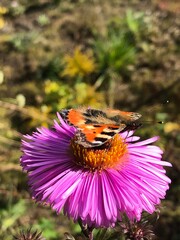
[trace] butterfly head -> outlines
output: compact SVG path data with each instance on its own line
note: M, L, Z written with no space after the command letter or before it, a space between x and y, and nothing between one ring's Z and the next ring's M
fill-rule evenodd
M135 122L127 122L126 125L125 129L123 131L131 130L135 130L141 127L142 126L142 122L138 121L133 121Z

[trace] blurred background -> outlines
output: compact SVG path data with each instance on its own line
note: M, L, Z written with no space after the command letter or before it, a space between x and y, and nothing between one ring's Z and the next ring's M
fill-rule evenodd
M45 238L51 240L64 239L63 233L68 231L75 235L79 233L80 229L65 217L56 215L49 207L36 204L32 200L28 191L26 174L22 170L19 164L20 150L20 141L22 134L30 133L37 127L42 126L49 127L52 123L52 119L56 117L56 112L64 108L76 107L80 105L97 108L110 107L123 110L140 112L143 116L144 126L136 132L142 139L156 135L160 136L159 146L164 150L164 160L169 161L173 164L173 168L167 170L167 175L173 180L166 198L162 203L160 217L155 226L155 232L160 240L175 240L180 239L179 227L180 223L180 187L179 183L180 157L180 28L180 2L176 0L90 0L10 0L0 0L0 7L0 240L11 240L19 229L31 227L43 232ZM156 124L162 120L165 124Z

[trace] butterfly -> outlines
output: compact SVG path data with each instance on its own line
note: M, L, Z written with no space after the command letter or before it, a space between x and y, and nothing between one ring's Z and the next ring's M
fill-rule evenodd
M68 125L73 126L77 129L75 136L75 142L81 145L86 148L98 147L104 144L109 140L115 136L116 134L121 133L125 131L134 130L138 128L142 125L138 120L141 116L141 114L134 112L128 112L112 109L101 110L89 108L79 108L75 109L65 109L60 111L60 115L63 119Z

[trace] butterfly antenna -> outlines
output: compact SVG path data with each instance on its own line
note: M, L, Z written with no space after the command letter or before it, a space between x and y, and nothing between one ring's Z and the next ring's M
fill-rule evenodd
M147 125L152 124L164 124L164 121L154 121L148 120L150 121L147 120L145 121L141 121L143 125L145 124L149 124Z

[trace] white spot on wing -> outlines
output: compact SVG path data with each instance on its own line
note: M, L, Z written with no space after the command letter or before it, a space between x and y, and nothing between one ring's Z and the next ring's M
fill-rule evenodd
M99 138L110 139L113 137L103 134L99 134L95 137Z

